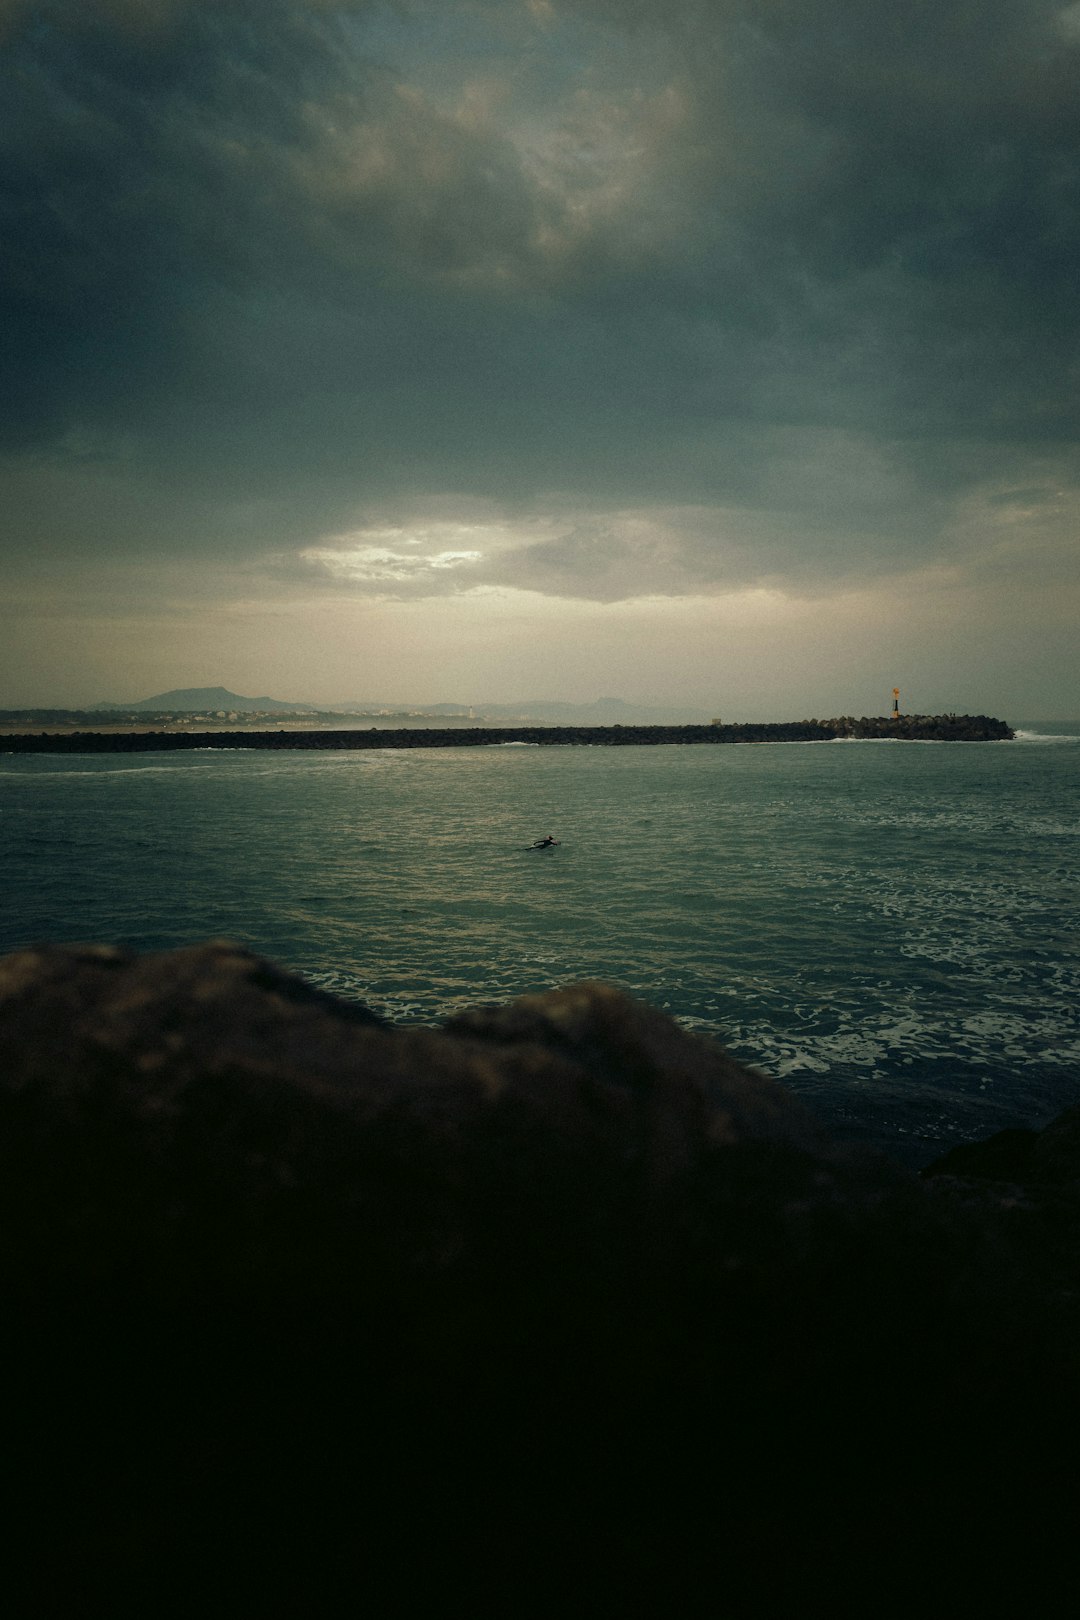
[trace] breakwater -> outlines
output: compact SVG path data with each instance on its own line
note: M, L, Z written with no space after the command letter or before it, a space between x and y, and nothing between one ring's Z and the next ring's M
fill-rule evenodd
M963 715L913 716L869 717L773 723L744 723L699 725L532 726L445 728L302 730L178 730L174 731L41 733L13 735L0 739L0 753L125 753L199 749L308 750L401 749L496 746L516 743L543 746L643 746L831 741L836 740L959 741L1009 740L1015 735L1008 723L992 717Z

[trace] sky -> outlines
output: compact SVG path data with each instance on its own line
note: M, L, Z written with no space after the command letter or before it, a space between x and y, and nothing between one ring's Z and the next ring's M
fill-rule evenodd
M1027 0L132 0L0 0L0 707L93 704L204 684L307 702L591 700L603 694L749 720L886 712L897 685L906 711L1079 716L1080 5Z

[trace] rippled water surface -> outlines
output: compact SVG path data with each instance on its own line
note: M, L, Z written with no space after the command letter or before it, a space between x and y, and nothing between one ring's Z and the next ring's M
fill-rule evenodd
M700 747L518 747L326 753L218 752L70 757L0 755L0 949L42 940L99 939L147 950L226 934L397 1020L432 1022L456 1008L591 976L632 990L788 1082L844 1133L873 1141L918 1163L947 1145L1014 1123L1037 1123L1080 1097L1080 737L1027 735L1009 744L836 743ZM533 853L524 846L550 831L560 848Z

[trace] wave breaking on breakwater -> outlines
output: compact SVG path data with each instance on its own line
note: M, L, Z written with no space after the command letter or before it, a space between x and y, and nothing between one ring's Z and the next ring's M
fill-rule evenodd
M220 749L329 750L454 748L525 744L544 746L641 746L832 741L839 740L950 741L978 742L1012 740L1016 734L1006 722L989 716L950 715L933 716L867 717L773 723L613 726L540 726L366 730L146 732L85 732L12 735L3 740L3 750L15 753L101 753Z

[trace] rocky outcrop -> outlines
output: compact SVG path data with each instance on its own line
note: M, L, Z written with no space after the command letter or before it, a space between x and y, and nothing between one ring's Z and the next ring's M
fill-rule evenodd
M814 719L795 722L692 725L537 726L380 729L242 731L213 730L128 732L47 732L3 737L1 746L5 751L27 753L83 753L163 751L196 748L315 750L398 749L495 746L508 743L527 743L543 746L635 746L818 741L849 739L964 741L1009 740L1015 735L1006 722L985 716L904 716L900 717L844 717L823 721Z
M843 1613L840 1588L889 1581L892 1594L945 1559L969 1598L979 1587L977 1563L1011 1535L1031 1550L1065 1534L1072 1496L1058 1495L1054 1468L1076 1415L1075 1191L1080 1162L1075 1119L920 1180L870 1154L837 1147L785 1090L610 987L586 984L459 1016L441 1030L394 1029L226 942L141 958L98 946L25 951L0 962L0 1278L15 1361L7 1452L25 1511L14 1536L43 1538L38 1595L66 1583L116 1602L116 1586L187 1600L272 1589L273 1613L343 1600L392 1613L426 1583L505 1613L648 1605L677 1610L711 1590L708 1613L776 1612L810 1591Z

